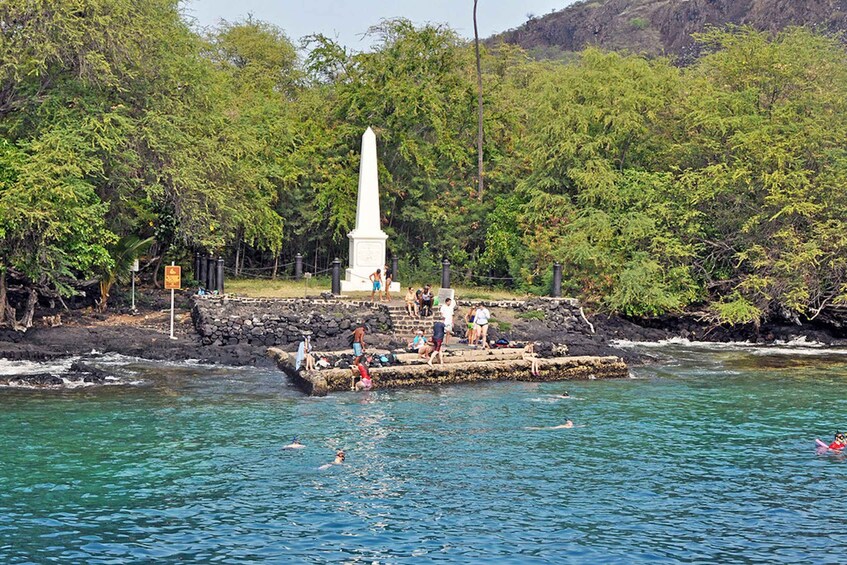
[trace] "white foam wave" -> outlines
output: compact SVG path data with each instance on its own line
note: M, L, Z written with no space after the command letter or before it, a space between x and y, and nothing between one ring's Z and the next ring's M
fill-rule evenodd
M134 386L143 385L145 381L137 379L131 380L112 375L106 376L103 382L87 382L82 378L68 376L72 365L81 358L77 356L41 362L33 361L0 359L0 376L8 377L36 375L51 375L60 378L63 385L41 385L31 384L23 380L10 379L10 383L0 385L0 388L29 389L71 389L101 386ZM115 354L101 357L97 359L97 365L108 365L119 366L126 363L129 358Z
M751 342L716 342L694 341L678 337L652 342L643 342L627 340L615 340L611 342L613 346L626 349L682 347L688 349L700 349L748 352L754 355L793 355L804 356L847 355L847 347L832 347L820 342L809 341L803 336L787 341L777 341L770 345L764 345Z
M0 375L8 376L19 375L46 374L59 375L68 371L72 363L78 359L78 357L70 357L53 361L45 362L23 361L8 360L4 358L0 358Z

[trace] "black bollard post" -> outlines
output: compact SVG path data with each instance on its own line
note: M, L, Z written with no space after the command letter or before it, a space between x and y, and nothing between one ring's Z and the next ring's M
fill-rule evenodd
M224 295L224 261L223 257L219 256L217 260L216 287L219 295Z
M449 260L445 257L442 262L441 288L450 288L450 264Z
M340 259L336 257L332 263L332 277L331 290L333 295L341 295L341 283L340 279L341 267L341 263Z
M295 257L295 269L294 274L295 280L301 280L303 276L303 256L298 252Z
M391 260L392 270L392 280L395 281L399 280L398 277L398 268L399 260L396 254L394 255L393 255Z
M216 262L214 256L210 255L206 257L207 269L207 274L206 287L209 292L213 292L216 288L216 279L215 275L216 267Z
M202 281L201 276L200 254L199 251L195 251L194 268L194 280L198 281Z
M208 291L209 289L207 282L208 282L207 271L207 263L206 258L198 254L199 275L198 278L199 284L204 290Z
M553 279L552 296L557 298L562 296L562 266L559 262L555 262L553 268Z

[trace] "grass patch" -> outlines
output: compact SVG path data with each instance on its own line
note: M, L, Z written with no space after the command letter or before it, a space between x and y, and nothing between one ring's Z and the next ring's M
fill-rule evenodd
M538 310L532 310L530 311L522 312L517 314L516 317L523 320L541 320L545 319L545 312Z
M226 292L248 297L261 298L295 298L307 296L316 296L323 292L331 292L331 277L314 277L309 280L296 281L288 279L283 280L251 279L226 279L225 284ZM501 289L490 289L481 287L459 286L454 286L456 299L461 302L465 302L473 300L515 300L526 299L528 295ZM370 300L371 292L350 292L343 295L347 297L362 300ZM390 294L392 298L402 300L409 284L401 283L401 291ZM421 284L412 284L414 289L420 288Z
M327 277L314 277L309 280L304 279L300 281L288 280L240 279L225 279L225 292L256 298L292 298L303 297L307 295L317 295L331 290L331 279Z
M503 321L492 317L489 322L493 325L496 325L499 331L507 332L511 330L513 326L512 322Z
M630 25L634 28L640 30L646 29L651 23L645 18L639 17L635 17L630 20Z

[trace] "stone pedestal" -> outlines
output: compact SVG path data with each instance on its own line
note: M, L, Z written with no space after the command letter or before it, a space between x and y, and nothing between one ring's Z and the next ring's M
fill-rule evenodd
M342 292L353 291L372 291L372 284L369 278L377 269L384 270L385 262L385 253L387 235L383 233L361 236L355 230L349 234L349 250L350 264L345 273L345 278L342 282Z

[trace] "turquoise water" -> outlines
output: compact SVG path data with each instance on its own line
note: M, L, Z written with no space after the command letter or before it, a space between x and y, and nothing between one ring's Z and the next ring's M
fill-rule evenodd
M815 455L813 440L847 427L847 355L772 354L758 350L667 348L651 350L663 357L660 363L636 369L634 380L548 384L506 383L336 395L323 399L304 398L270 371L163 365L114 360L115 370L144 384L55 391L0 390L0 563L282 562L599 562L844 563L847 538L841 494L847 472L847 461L838 455ZM347 463L324 470L317 468L332 460L335 447L347 450ZM309 447L296 452L281 449L295 434ZM569 418L583 427L553 430L524 429L559 425ZM581 400L556 399L566 389Z

